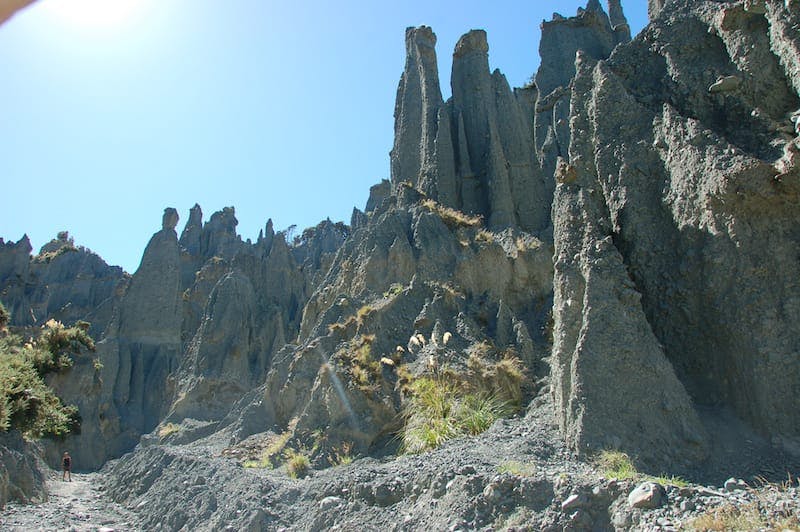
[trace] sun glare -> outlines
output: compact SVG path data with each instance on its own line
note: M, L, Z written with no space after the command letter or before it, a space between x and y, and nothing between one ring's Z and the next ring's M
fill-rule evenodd
M59 19L59 21L84 28L113 29L124 24L137 14L144 0L44 0L41 7L48 10L52 16Z

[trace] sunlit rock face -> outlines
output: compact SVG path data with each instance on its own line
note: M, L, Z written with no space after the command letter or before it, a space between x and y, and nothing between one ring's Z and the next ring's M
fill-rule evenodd
M380 455L394 450L409 380L438 367L467 371L472 353L518 356L528 377L525 399L549 404L570 451L585 455L604 447L625 450L656 471L701 464L714 446L713 419L723 413L733 417L736 437L753 433L789 455L800 450L798 389L798 193L800 61L796 2L774 0L734 2L674 0L648 2L652 23L633 40L619 1L590 1L572 17L557 15L542 24L541 65L529 86L512 90L503 74L488 69L490 36L478 29L462 35L452 54L451 99L441 97L434 30L424 26L406 30L406 60L397 93L390 179L373 186L364 211L354 209L350 226L327 220L289 240L268 222L255 243L240 239L234 208L228 207L204 220L200 206L193 207L178 238L178 213L168 207L133 276L108 266L61 235L33 258L28 240L0 244L0 292L19 325L38 325L46 318L87 319L98 342L97 363L88 358L52 382L66 400L81 406L83 431L67 440L77 463L90 469L142 442L188 443L213 435L235 444L252 435L275 433L297 447L317 448L319 464L346 443L355 453Z

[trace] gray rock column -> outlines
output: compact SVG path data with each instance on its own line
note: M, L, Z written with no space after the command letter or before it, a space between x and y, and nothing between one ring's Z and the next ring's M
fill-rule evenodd
M431 28L424 26L417 28L407 28L406 33L406 64L398 87L395 111L395 140L391 155L391 179L393 186L405 181L418 185L426 192L436 185L428 180L419 184L421 170L426 163L433 165L439 108L443 105L438 76L438 69L435 51L436 37Z

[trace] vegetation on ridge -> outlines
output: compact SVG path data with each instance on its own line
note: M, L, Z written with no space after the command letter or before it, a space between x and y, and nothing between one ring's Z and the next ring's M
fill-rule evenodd
M432 199L428 198L422 200L421 205L430 211L438 215L447 226L451 228L464 227L479 227L483 225L483 217L479 215L471 215L440 204Z

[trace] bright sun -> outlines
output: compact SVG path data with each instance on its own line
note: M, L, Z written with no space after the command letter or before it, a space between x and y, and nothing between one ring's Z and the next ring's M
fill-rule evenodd
M109 29L120 26L131 18L143 4L143 0L47 0L42 3L42 7L48 9L50 13L59 19L70 24L87 28L104 28Z

